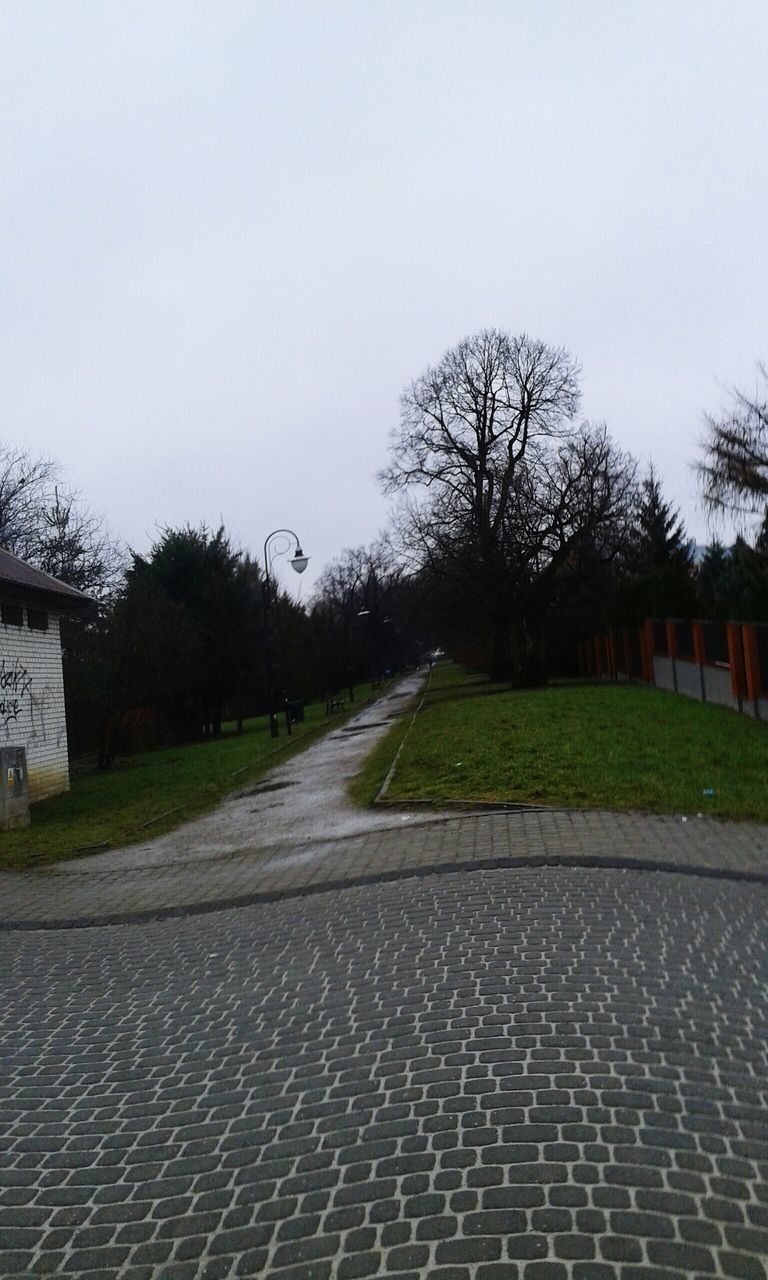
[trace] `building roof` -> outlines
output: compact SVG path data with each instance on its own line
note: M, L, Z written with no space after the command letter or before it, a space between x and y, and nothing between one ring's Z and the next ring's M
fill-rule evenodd
M10 552L0 549L0 594L6 597L17 599L23 598L47 607L64 611L85 611L95 603L85 593L30 565Z

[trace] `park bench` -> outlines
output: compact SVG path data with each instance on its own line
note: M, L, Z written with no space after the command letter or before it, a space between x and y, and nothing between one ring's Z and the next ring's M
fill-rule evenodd
M326 696L326 715L328 715L338 711L343 711L345 705L343 696L340 694L332 694Z

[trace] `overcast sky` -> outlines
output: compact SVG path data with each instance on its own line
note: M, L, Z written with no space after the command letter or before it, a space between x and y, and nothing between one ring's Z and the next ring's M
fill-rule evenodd
M691 472L704 409L720 408L728 382L754 386L755 360L766 357L768 187L766 164L768 5L760 0L315 0L120 0L0 0L1 440L58 458L68 478L136 550L146 550L161 525L223 521L237 542L260 556L265 535L279 525L295 528L313 559L302 590L341 548L370 541L387 521L387 503L376 486L403 387L461 337L491 324L567 347L583 364L583 415L604 420L619 443L654 463L698 540L708 539Z

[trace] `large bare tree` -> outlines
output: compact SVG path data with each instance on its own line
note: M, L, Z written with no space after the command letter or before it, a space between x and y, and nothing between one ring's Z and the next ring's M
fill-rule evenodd
M533 675L538 665L538 645L545 583L566 574L581 541L604 534L622 506L634 481L633 465L616 451L605 431L577 427L579 365L566 351L528 337L487 329L460 342L404 392L400 427L392 434L391 463L381 476L388 493L408 492L400 519L411 547L433 571L453 580L456 592L490 640L489 667L497 674Z
M458 343L406 390L401 399L401 425L392 435L392 461L382 474L386 489L392 492L414 484L451 494L458 509L470 515L480 537L491 543L500 526L504 506L517 468L533 441L567 435L579 405L579 366L564 349L551 347L526 335L512 336L495 329L487 329Z

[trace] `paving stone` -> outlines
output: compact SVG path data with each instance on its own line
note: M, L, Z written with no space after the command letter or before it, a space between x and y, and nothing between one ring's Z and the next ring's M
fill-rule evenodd
M431 1241L451 1238L457 1234L459 1229L458 1219L450 1214L436 1217L423 1218L419 1221L416 1228L416 1240L421 1241Z
M542 1188L516 1185L490 1189L484 1192L482 1198L483 1207L487 1209L525 1208L541 1206L545 1201L545 1192Z
M502 1252L502 1245L501 1240L493 1236L470 1239L456 1239L442 1242L437 1245L435 1251L435 1259L438 1264L447 1263L456 1264L489 1261L501 1258Z
M120 1275L297 1277L436 1276L443 1280L545 1279L565 1273L574 1280L647 1280L683 1270L686 1251L697 1276L763 1277L768 1235L767 1144L757 1135L768 1101L764 1029L768 1024L768 967L764 887L671 874L561 867L496 869L487 868L375 885L157 922L0 935L0 1047L6 1069L0 1089L0 1226L27 1234L3 1239L0 1274Z
M568 1270L562 1264L553 1262L534 1262L526 1265L524 1272L525 1280L567 1280Z
M507 1253L510 1258L517 1259L534 1259L546 1257L549 1250L549 1240L547 1236L530 1232L523 1234L509 1237L507 1241Z
M388 1272L395 1272L413 1270L421 1273L428 1260L430 1251L426 1245L410 1244L395 1246L388 1251L386 1257L386 1268Z
M643 1254L642 1247L638 1240L630 1237L623 1237L616 1235L610 1235L600 1239L599 1246L602 1256L609 1261L618 1262L626 1262L641 1261Z
M413 1231L412 1223L398 1221L385 1224L382 1229L381 1236L382 1245L385 1247L390 1247L394 1245L400 1245L410 1241Z
M650 1240L647 1246L648 1256L651 1262L661 1266L705 1273L715 1273L718 1269L716 1259L708 1249L688 1242L660 1241Z
M361 1278L375 1275L379 1273L382 1259L381 1253L377 1251L355 1254L354 1256L344 1257L338 1265L338 1280L361 1280Z
M758 1257L721 1250L718 1254L718 1260L724 1274L737 1280L766 1280L766 1269L762 1260Z
M363 1251L370 1251L374 1246L377 1239L377 1230L373 1227L366 1227L353 1230L346 1235L344 1243L345 1250L350 1252Z
M267 1250L253 1250L245 1252L238 1260L235 1269L235 1273L238 1277L243 1276L263 1276L268 1256Z

